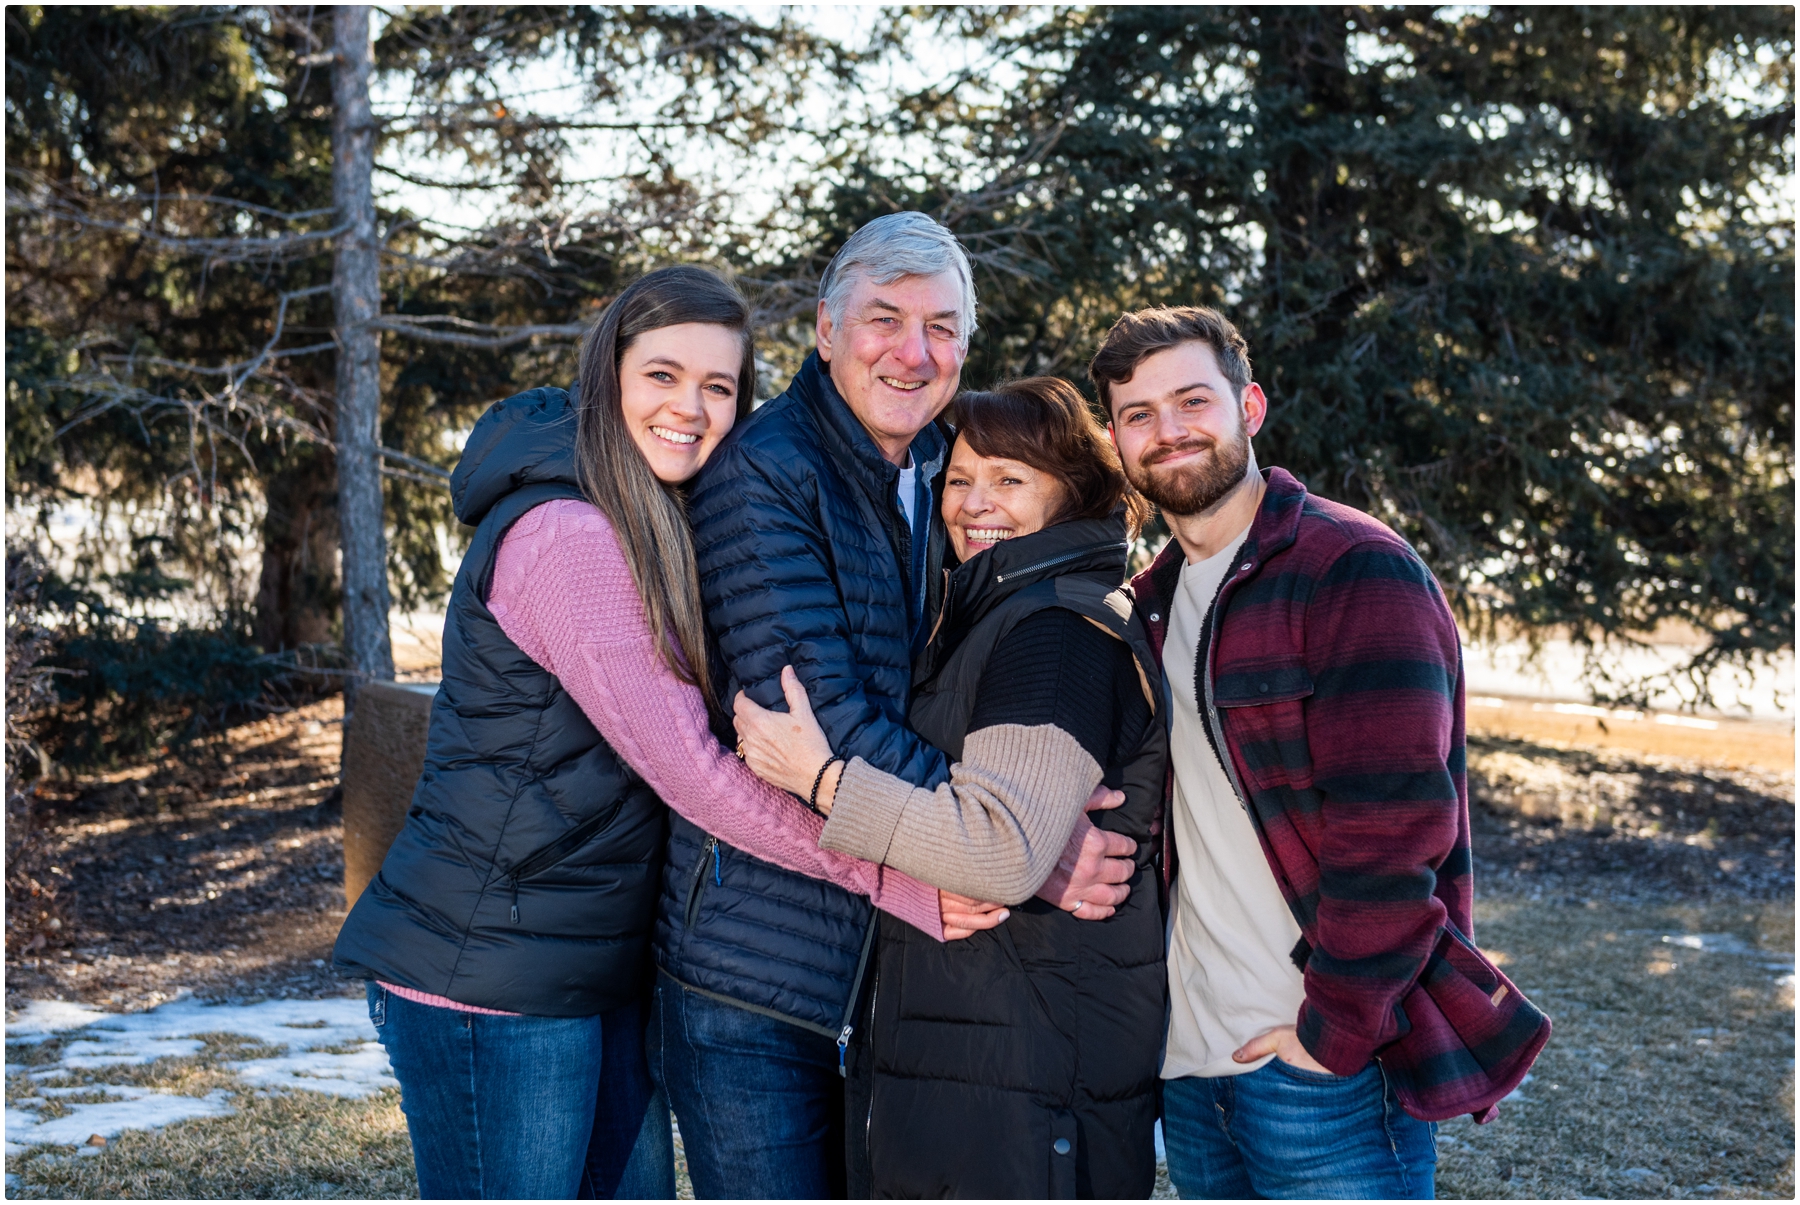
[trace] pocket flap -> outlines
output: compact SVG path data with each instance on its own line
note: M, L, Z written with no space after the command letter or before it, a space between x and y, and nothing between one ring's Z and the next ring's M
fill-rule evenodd
M1215 682L1214 697L1216 705L1226 707L1243 707L1295 700L1311 695L1314 689L1313 679L1304 665L1295 660L1262 666L1240 665L1219 674Z

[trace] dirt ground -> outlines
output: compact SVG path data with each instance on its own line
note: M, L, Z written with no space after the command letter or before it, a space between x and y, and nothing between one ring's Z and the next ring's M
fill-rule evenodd
M328 968L329 949L344 915L342 841L336 794L342 700L332 699L208 739L158 763L87 779L43 784L40 794L69 916L67 944L17 954L7 962L6 989L9 1010L28 997L79 1000L122 1011L153 1007L184 987L203 997L226 1000L342 992L346 986Z
M1792 727L1702 731L1634 722L1627 740L1583 736L1594 717L1547 715L1520 706L1471 709L1470 761L1480 941L1554 1018L1557 1031L1530 1080L1493 1125L1447 1122L1440 1134L1441 1197L1791 1197L1793 1193L1793 1022L1794 796ZM44 806L69 917L65 944L11 955L5 971L8 1009L30 998L65 998L121 1011L148 1008L184 990L224 1001L345 993L326 962L343 913L341 835L335 792L342 708L329 701L220 735L150 767L46 786ZM387 1197L413 1191L404 1129L392 1091L365 1100L245 1095L235 1116L124 1134L95 1158L41 1157L12 1197ZM146 1084L210 1091L221 1049L142 1070ZM14 1047L9 1063L51 1056Z

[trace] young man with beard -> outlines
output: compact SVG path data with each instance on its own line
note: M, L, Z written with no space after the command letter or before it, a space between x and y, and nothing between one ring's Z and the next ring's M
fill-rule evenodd
M1190 307L1128 313L1115 324L1089 367L1129 479L1163 511L1174 538L1132 586L1171 686L1173 789L1165 828L1165 874L1175 893L1168 962L1171 1010L1163 1069L1165 1134L1171 1179L1184 1198L1429 1198L1434 1194L1435 1126L1423 1120L1473 1112L1484 1121L1541 1048L1549 1025L1473 948L1460 646L1456 626L1435 579L1404 540L1366 514L1312 495L1283 469L1258 470L1251 442L1269 412L1238 330L1214 310Z

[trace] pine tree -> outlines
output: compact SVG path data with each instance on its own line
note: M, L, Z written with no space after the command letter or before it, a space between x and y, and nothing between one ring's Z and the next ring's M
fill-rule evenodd
M1666 620L1696 626L1711 638L1694 671L1793 647L1793 215L1784 191L1793 171L1793 10L1768 8L1411 7L1084 7L1001 22L995 75L906 98L902 128L981 181L972 191L948 170L927 181L865 169L837 191L823 220L841 231L890 205L915 204L958 215L959 234L1012 249L1019 270L984 280L983 330L969 380L1037 370L1077 374L1104 328L1121 309L1152 304L1214 304L1242 326L1273 409L1258 450L1321 493L1370 511L1410 538L1438 572L1465 622L1480 632L1565 629L1584 642L1644 639Z

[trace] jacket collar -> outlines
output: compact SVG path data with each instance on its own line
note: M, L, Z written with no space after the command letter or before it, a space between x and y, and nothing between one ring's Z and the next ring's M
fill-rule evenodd
M1264 471L1266 490L1242 549L1244 562L1256 569L1295 542L1307 494L1306 487L1283 468L1272 467ZM1178 586L1180 570L1187 560L1179 540L1172 537L1139 580L1148 589L1140 589L1145 605L1152 607L1155 618L1149 620L1159 647L1166 622L1167 607Z
M813 416L831 452L847 456L866 473L885 483L890 490L897 481L900 470L884 457L870 435L843 399L815 349L807 358L790 383L788 392L799 399ZM942 467L948 448L947 441L935 422L927 425L913 440L911 450L914 467L931 480Z
M1122 509L1105 520L1070 520L1024 536L1009 539L971 558L949 573L943 606L914 681L929 677L970 630L1004 601L1025 588L1047 580L1075 574L1104 575L1110 588L1118 585L1125 576L1128 548Z

